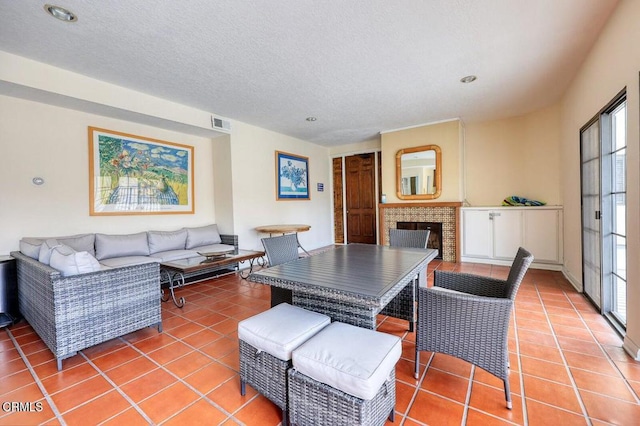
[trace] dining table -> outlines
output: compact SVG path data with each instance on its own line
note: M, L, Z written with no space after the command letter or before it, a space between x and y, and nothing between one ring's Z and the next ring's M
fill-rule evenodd
M412 323L415 319L413 314L418 276L426 273L427 264L439 254L436 249L423 249L364 244L348 244L278 265L252 272L247 280L290 290L292 290L292 304L314 311L326 314L334 321L339 321L375 330L377 323L377 315L405 293L408 297L406 319Z

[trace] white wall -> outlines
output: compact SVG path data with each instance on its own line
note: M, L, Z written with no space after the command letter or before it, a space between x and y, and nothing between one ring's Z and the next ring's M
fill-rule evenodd
M0 169L0 221L2 228L0 235L0 254L7 254L12 250L18 249L20 237L57 236L88 232L125 233L154 229L159 230L170 230L188 226L204 225L215 222L212 139L189 135L63 108L6 96L0 96L0 151L3 159ZM88 125L147 137L194 146L195 188L195 214L124 216L89 216L89 204ZM45 178L45 185L35 186L31 179L36 176Z
M640 341L640 253L640 149L639 90L640 52L636 44L640 37L640 26L637 21L640 16L640 2L633 0L622 0L609 20L595 45L562 100L562 126L561 169L563 186L564 220L565 273L575 283L582 284L581 246L580 144L579 129L600 111L623 87L627 88L627 247L628 288L627 301L627 333L624 346L635 356L639 355Z
M332 189L330 185L331 165L328 148L310 143L240 122L234 122L231 144L234 226L239 237L240 247L247 249L258 249L262 247L260 239L269 235L259 234L253 229L257 226L275 224L304 224L311 225L311 230L299 234L300 244L308 250L332 244L333 238L333 226L331 210ZM287 152L309 158L309 178L310 200L294 200L276 201L275 150ZM324 183L324 192L317 192L317 183Z

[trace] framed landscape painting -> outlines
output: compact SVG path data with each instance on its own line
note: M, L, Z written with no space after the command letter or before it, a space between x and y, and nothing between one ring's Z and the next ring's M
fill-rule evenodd
M93 127L89 127L89 161L90 215L130 215L153 214L194 214L194 147Z
M308 157L299 156L281 151L276 151L276 188L277 192L276 197L277 200L309 200L310 196L308 182Z

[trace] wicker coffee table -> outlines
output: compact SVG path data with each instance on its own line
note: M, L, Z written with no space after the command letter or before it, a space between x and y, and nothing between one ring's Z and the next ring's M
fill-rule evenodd
M185 276L195 275L193 273L204 274L210 269L212 272L219 270L221 266L233 265L238 271L238 262L249 261L250 263L249 271L245 273L239 271L241 278L246 279L252 271L255 259L261 258L266 254L262 251L238 250L238 253L232 253L209 257L199 256L176 260L163 262L160 263L160 269L161 275L166 274L169 284L167 295L162 289L162 301L165 302L171 298L176 306L180 307L184 306L185 301L183 296L177 300L175 296L175 288L183 287L185 283Z

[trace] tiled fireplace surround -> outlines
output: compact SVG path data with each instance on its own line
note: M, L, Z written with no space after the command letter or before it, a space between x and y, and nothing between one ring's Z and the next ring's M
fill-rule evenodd
M443 260L449 262L456 262L460 257L460 212L461 202L441 202L439 203L404 203L380 204L380 226L381 244L385 245L388 244L389 229L396 228L396 222L442 222Z

